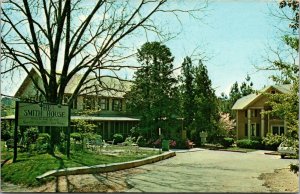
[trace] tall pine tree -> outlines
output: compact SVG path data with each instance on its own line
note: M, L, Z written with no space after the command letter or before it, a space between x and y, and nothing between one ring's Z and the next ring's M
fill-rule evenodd
M182 65L182 74L181 79L182 83L181 88L181 99L182 105L181 110L185 128L186 131L187 129L187 137L190 138L190 134L192 127L194 116L194 111L192 107L194 106L195 100L195 94L193 86L194 78L194 70L191 59L190 57L186 57L183 62Z
M196 130L192 137L195 142L200 143L200 138L199 133L202 131L206 131L208 134L208 141L213 141L216 137L217 125L219 118L218 111L218 107L217 100L214 89L212 88L212 84L209 78L207 69L205 65L199 60L199 66L195 67L195 79L194 83L195 103L193 107L190 107L195 109L195 118L194 125Z
M178 103L177 86L177 81L173 75L173 62L174 58L168 47L158 42L146 42L138 51L137 57L138 61L141 65L140 69L136 71L134 84L128 96L128 102L131 112L141 117L140 128L142 132L149 132L154 136L158 135L158 128L162 128L162 133L165 137L170 135L171 126L167 126L171 119L174 119L177 112L175 108Z

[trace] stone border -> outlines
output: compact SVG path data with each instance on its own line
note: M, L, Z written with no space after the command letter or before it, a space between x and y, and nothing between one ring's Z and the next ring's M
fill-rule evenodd
M92 166L75 167L62 169L54 170L49 171L41 175L36 177L37 181L47 177L51 176L55 176L76 175L83 174L104 173L111 172L137 167L143 165L152 163L167 159L171 157L176 156L176 152L167 152L165 153L138 160L131 161L120 163L105 164Z
M224 149L220 149L218 150L213 150L216 151L224 151L231 152L244 153L249 153L247 151L239 150L228 150Z

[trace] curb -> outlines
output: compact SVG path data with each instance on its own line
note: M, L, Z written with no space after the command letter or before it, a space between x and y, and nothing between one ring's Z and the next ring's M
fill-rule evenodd
M75 167L49 171L41 175L36 177L37 181L47 177L51 176L55 176L76 175L83 174L104 173L111 172L132 168L137 167L143 165L152 163L167 159L171 157L176 156L176 152L169 152L154 156L153 156L143 159L137 160L121 163L104 164L100 165L91 166Z
M233 152L244 153L248 153L246 151L236 150L228 150L220 149L216 151L222 151Z
M266 155L276 155L280 156L280 154L278 153L268 152L263 153Z
M183 153L194 152L203 151L207 149L199 148L192 148L190 149L170 149L170 151L178 153Z

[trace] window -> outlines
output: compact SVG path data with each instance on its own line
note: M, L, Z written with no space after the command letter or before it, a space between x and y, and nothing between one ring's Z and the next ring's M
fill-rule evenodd
M253 136L258 136L259 138L260 134L260 124L255 123L251 123L250 128L250 135ZM245 127L245 136L248 136L248 125L246 122Z
M252 110L251 111L251 117L257 117L258 115L258 110L256 109Z
M115 111L122 111L122 100L120 99L113 99L112 110Z
M245 110L245 117L249 116L247 114L247 110Z
M284 126L272 126L272 132L275 136L275 134L280 135L284 134Z
M109 102L107 98L98 98L98 111L99 109L104 110L109 110Z
M253 124L252 122L251 127L251 136L256 136L256 124Z
M245 127L245 136L248 136L248 124L246 122Z
M95 108L95 98L86 96L84 96L83 99L83 109L86 110L94 110Z

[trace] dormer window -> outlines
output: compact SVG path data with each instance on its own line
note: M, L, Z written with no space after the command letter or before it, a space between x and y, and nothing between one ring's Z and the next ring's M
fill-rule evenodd
M109 102L107 98L106 98L100 97L102 98L98 98L98 111L99 109L104 110L108 110L109 108Z
M122 111L122 100L120 99L113 99L112 104L113 102L112 106L112 110L115 111Z

